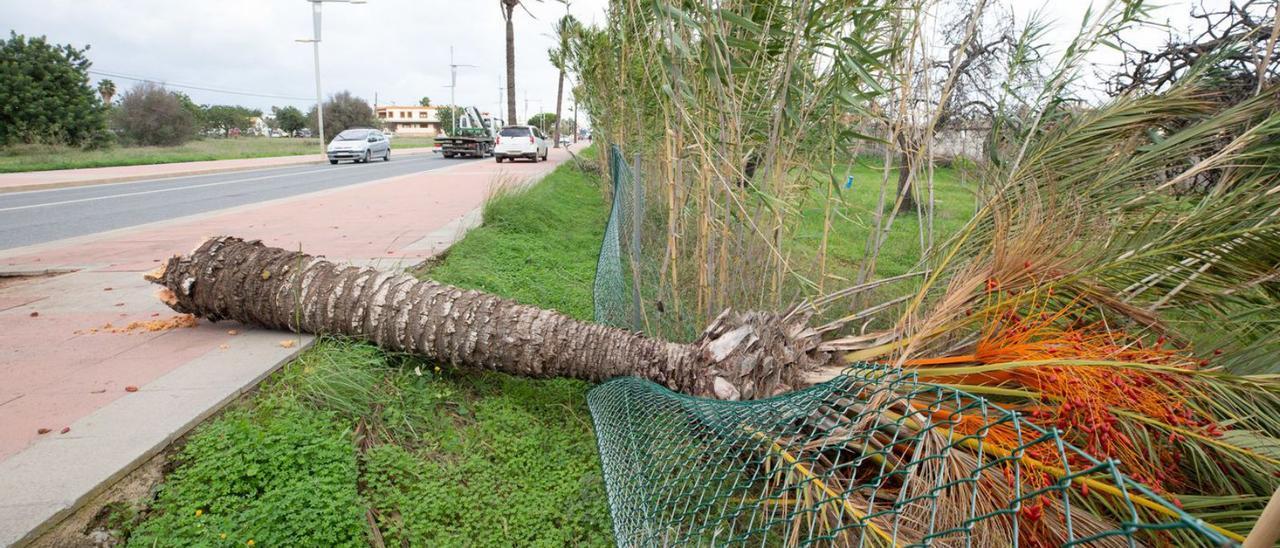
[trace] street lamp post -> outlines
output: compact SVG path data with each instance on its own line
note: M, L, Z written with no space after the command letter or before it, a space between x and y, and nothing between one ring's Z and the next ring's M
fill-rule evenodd
M296 41L305 43L309 42L313 44L313 49L316 95L316 105L319 139L323 157L328 152L324 138L324 128L320 61L321 23L321 7L323 3L328 2L335 3L364 4L367 0L306 0L312 4L313 18L313 39L309 40L301 39Z
M458 115L458 110L456 104L456 79L458 67L476 67L476 65L464 64L458 64L454 62L453 51L453 45L450 48L450 67L451 71L450 98L450 112L452 119L452 123L451 127L454 135L457 135ZM483 124L483 120L479 121Z

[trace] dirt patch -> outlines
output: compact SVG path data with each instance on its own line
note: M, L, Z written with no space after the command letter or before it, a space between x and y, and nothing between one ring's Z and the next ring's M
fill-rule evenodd
M42 536L30 544L34 547L82 548L114 546L123 542L122 529L136 524L155 494L166 473L170 471L171 457L180 449L182 441L169 446L151 458L113 485L91 499L85 504Z
M443 250L406 269L407 273L419 279L429 278L430 272L437 266L445 261L452 247L451 245Z
M74 270L63 270L59 271L51 271L32 273L9 274L5 273L0 273L0 290L58 276L75 272Z

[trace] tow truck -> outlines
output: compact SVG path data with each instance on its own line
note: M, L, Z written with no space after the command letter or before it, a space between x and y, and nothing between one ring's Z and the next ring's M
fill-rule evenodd
M493 155L494 139L498 125L496 119L486 119L475 106L464 108L458 121L459 126L453 135L435 138L440 147L440 152L444 158L463 157L481 158Z

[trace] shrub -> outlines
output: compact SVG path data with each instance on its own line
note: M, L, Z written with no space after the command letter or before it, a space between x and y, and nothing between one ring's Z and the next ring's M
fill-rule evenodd
M233 130L238 130L246 133L253 125L251 119L262 115L261 111L237 105L211 105L202 107L203 113L203 127L207 130L213 130L224 136L230 136Z
M349 128L358 127L380 128L381 124L376 117L372 109L365 100L352 94L348 91L343 91L333 95L323 105L324 111L325 133L324 138L326 142L333 139L339 132ZM314 135L318 133L315 107L308 112L308 122Z
M90 63L83 53L89 48L77 49L69 45L52 45L42 37L30 39L12 32L8 40L0 39L0 146L22 143L31 144L61 144L78 146L107 143L104 109L95 90L89 86L88 70Z
M120 101L119 107L113 110L113 124L122 135L125 141L131 144L161 146L174 146L182 144L195 136L197 125L195 117L177 94L170 92L161 86L149 83L140 83L124 94Z
M280 129L290 135L293 135L307 127L307 120L305 116L298 108L291 106L287 106L282 108L276 107L272 109L277 124Z
M537 127L547 134L551 134L555 125L556 125L557 118L555 114L547 112L548 113L540 113L533 116L527 121L527 124Z

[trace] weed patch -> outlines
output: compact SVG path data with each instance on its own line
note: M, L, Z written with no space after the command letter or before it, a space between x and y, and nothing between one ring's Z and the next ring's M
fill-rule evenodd
M303 405L296 399L269 393L259 398L251 408L234 410L200 429L178 456L176 469L163 485L146 521L130 534L131 546L244 544L251 540L263 545L304 545L353 546L363 544L366 533L365 515L356 489L357 469L350 434L328 413Z

